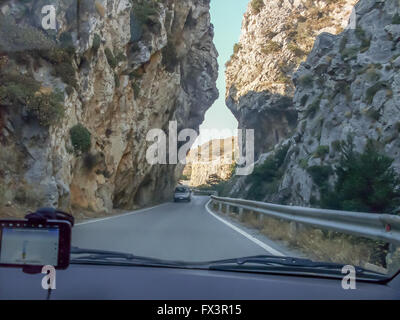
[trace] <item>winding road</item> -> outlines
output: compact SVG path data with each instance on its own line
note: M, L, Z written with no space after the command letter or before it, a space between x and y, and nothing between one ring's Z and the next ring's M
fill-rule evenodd
M118 216L81 223L74 227L72 237L72 245L84 248L108 250L130 253L142 256L173 260L182 260L192 262L206 261L240 257L254 255L277 254L270 244L266 244L253 237L241 229L209 212L205 207L210 197L194 196L191 203L166 203L152 208L144 209Z

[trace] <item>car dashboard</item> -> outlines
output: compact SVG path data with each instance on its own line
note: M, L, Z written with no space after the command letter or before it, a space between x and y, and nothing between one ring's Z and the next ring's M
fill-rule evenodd
M50 300L223 300L269 300L338 299L342 300L375 299L400 299L400 280L399 275L386 284L357 281L355 290L344 290L341 284L343 280L315 277L223 271L161 267L78 264L73 264L66 270L56 270L56 289L51 292ZM33 275L24 273L19 269L0 268L0 299L15 300L39 300L46 299L48 293L41 285L44 274Z

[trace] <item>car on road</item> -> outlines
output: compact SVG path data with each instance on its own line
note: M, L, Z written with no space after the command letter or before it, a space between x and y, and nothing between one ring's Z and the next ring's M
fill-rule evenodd
M186 186L177 186L174 193L174 202L184 201L191 202L192 193L190 188Z

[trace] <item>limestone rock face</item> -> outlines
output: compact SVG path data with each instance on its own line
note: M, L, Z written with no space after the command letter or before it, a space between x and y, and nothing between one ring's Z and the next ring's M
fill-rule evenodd
M186 165L183 173L186 177L190 177L188 185L196 187L208 184L211 179L224 181L230 179L234 169L235 153L238 152L237 137L232 137L225 139L216 139L200 146L193 150L191 150L187 157L187 165Z
M400 3L396 0L362 0L355 5L357 21L355 29L349 28L338 35L326 33L319 35L310 54L294 75L293 80L296 87L292 103L299 114L299 122L295 131L290 138L275 146L275 150L260 156L259 165L269 157L274 156L283 146L287 146L279 180L275 189L271 192L264 193L263 200L306 206L320 198L320 191L310 175L307 169L314 166L333 167L338 164L340 156L338 149L341 142L346 141L349 136L353 137L356 152L363 152L369 138L375 142L380 152L394 159L393 168L400 173L400 141L399 137L400 119L400 80L399 76L400 36ZM244 197L251 186L246 178L236 180L232 193ZM333 183L336 177L332 174L328 182Z
M324 1L288 0L282 1L278 0L264 1L263 5L255 6L254 1L250 2L242 24L242 31L239 43L235 47L231 60L227 64L226 76L227 92L227 105L239 122L239 128L255 129L255 138L256 156L271 149L275 144L283 141L293 133L297 124L297 112L292 102L295 87L291 78L301 62L305 60L312 48L317 35L323 32L327 32L335 34L343 30L347 26L351 12L356 0Z
M14 31L17 24L20 35L27 34L36 41L16 41L0 27L0 62L3 79L10 79L10 74L27 77L42 89L31 95L35 97L51 97L57 92L63 95L63 117L45 125L39 121L42 104L32 117L30 100L18 101L18 108L10 97L11 88L0 82L0 130L1 136L0 179L4 200L21 202L32 207L49 205L77 211L83 209L98 212L110 212L113 208L130 209L160 201L170 195L184 167L173 165L150 165L146 160L146 151L153 141L145 141L149 129L158 128L168 132L169 121L177 121L179 130L185 128L198 129L207 110L217 98L216 80L218 75L217 52L213 43L214 30L210 22L209 1L200 0L147 2L138 0L114 0L79 1L55 1L57 30L42 31L41 25L43 1L28 2L4 1L0 2L0 19ZM79 123L90 132L90 149L80 153L72 144L69 130Z

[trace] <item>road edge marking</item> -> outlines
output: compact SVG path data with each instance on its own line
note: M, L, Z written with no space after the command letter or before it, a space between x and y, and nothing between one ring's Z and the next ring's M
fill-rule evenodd
M261 247L268 252L273 255L278 256L286 256L286 255L279 251L271 247L260 240L252 236L246 232L239 228L222 218L218 216L209 209L208 205L212 202L211 198L206 204L205 207L208 213L218 220L223 223L249 240Z
M100 222L113 219L127 216L139 213L144 212L157 208L166 204L168 204L169 203L164 203L152 207L141 209L140 209L126 213L103 218L95 219L79 223L76 223L75 226L79 226L88 224L93 223Z

